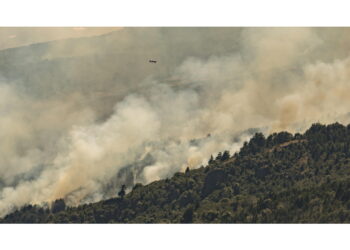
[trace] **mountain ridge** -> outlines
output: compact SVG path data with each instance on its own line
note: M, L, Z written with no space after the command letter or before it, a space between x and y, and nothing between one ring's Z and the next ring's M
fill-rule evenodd
M256 133L249 142L245 142L240 151L231 156L225 151L210 159L207 166L192 170L188 169L183 173L176 173L172 178L156 181L146 185L138 184L126 195L123 189L114 191L118 197L76 207L66 207L63 199L53 202L51 208L34 205L28 205L4 217L1 223L339 223L350 222L350 125L344 126L338 123L328 125L314 124L303 134L291 134L287 132L274 133L266 137L261 133Z

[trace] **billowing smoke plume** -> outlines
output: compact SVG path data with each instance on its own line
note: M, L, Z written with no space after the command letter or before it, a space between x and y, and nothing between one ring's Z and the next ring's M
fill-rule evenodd
M257 130L267 133L281 130L302 131L315 122L328 123L338 121L345 123L349 122L350 84L349 29L271 28L126 28L104 36L65 40L0 51L0 179L0 217L24 204L49 202L62 197L71 205L95 201L116 195L120 186L125 183L130 187L138 182L145 183L170 176L176 172L205 165L211 155L224 150L234 152ZM149 59L158 60L157 64L148 63Z

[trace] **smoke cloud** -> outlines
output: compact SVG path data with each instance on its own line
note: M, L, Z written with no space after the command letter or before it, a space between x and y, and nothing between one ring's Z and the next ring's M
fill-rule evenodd
M114 197L123 183L130 188L136 183L146 183L171 176L187 167L196 168L206 164L210 156L224 150L234 153L257 130L267 133L283 130L300 133L313 123L349 122L350 86L349 28L125 28L109 34L95 37L71 39L27 46L0 51L0 217L27 203L40 204L64 197L70 206ZM148 64L149 59L158 60L157 64Z

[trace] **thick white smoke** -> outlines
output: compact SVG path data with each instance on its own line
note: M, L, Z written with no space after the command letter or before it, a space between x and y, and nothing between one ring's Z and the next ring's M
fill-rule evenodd
M7 75L0 87L0 217L23 204L48 202L63 197L71 205L95 201L115 195L122 184L146 183L169 176L188 167L193 168L205 165L211 155L224 150L237 151L243 142L252 135L246 129L257 128L266 133L280 130L301 131L316 121L327 123L338 121L349 122L350 58L345 57L335 40L328 38L329 30L302 28L263 28L232 29L233 39L228 28L219 39L231 41L221 43L219 49L208 50L216 44L208 43L208 37L218 39L214 30L205 32L199 28L188 45L174 45L169 48L158 48L143 44L137 54L134 47L123 54L137 57L145 66L125 67L118 58L93 53L94 60L88 68L96 73L96 81L84 77L89 71L67 59L62 63L76 66L59 75L63 78L70 74L74 75L77 82L71 82L72 86L62 85L49 85L49 80L58 81L54 70L50 77L46 76L34 90L20 84ZM131 39L137 39L142 35L152 41L164 38L164 43L174 43L168 36L167 29L145 28L141 32L117 33L122 47ZM147 64L149 56L145 51L145 45L155 50L151 52L161 58L172 57L151 66ZM53 44L42 57L40 66L58 62L47 61L48 56L55 58L60 54ZM101 41L96 38L92 51L96 52ZM91 45L85 42L83 47L87 54ZM337 31L342 34L349 31L344 29ZM34 70L31 74L45 74ZM62 46L59 51L70 49ZM113 73L115 67L122 69ZM78 60L88 60L84 56ZM99 68L100 63L107 67ZM327 47L327 53L322 52ZM125 74L118 78L118 74Z

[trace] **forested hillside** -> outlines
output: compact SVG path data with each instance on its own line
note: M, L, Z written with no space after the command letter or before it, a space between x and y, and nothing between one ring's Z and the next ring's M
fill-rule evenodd
M126 194L124 185L120 190L116 190L116 198L76 207L67 207L62 199L55 201L50 208L36 205L28 205L8 215L0 221L4 223L350 223L350 125L346 126L336 123L327 126L319 124L315 124L303 134L297 134L293 135L287 132L274 133L266 137L261 133L257 133L250 141L245 143L239 152L232 156L226 151L210 159L207 166L192 170L187 169L184 173L177 173L171 178L154 182L147 185L138 184L133 187L132 191Z

